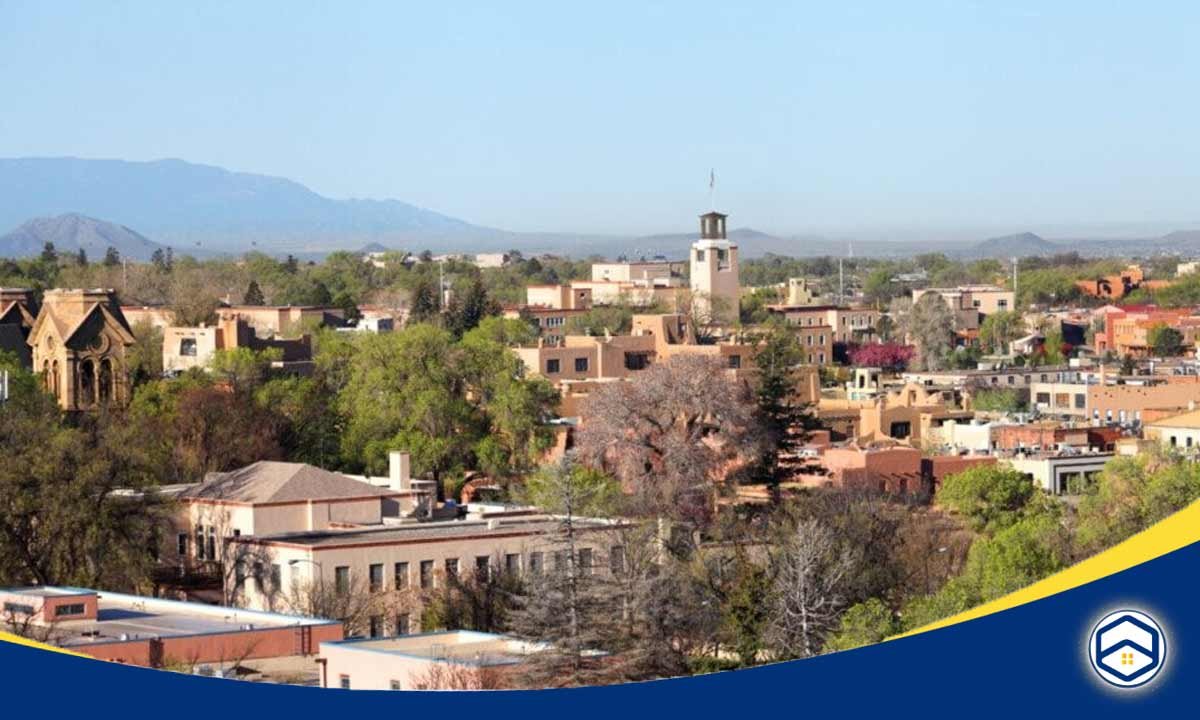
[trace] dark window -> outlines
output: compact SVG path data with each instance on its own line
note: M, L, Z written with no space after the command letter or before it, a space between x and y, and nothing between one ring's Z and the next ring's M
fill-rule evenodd
M911 433L911 424L908 422L892 422L889 435L893 438L898 439L908 438Z
M1050 394L1047 392L1040 392L1036 394L1036 402L1038 403L1049 404L1050 400Z
M445 571L448 576L457 576L459 567L459 560L456 558L450 558L445 560Z
M368 577L369 581L369 592L381 592L384 586L383 571L383 564L370 564Z
M567 555L566 551L557 551L553 553L553 570L557 573L561 573L566 572L567 566Z
M400 681L392 679L394 680L390 680L390 690L397 691L402 689Z
M510 553L505 556L505 571L511 575L519 575L520 571L520 555L516 553Z
M547 374L552 374L559 373L561 368L561 364L559 359L548 359L546 363L546 370Z
M335 569L335 591L340 595L347 595L350 591L350 568L347 566L337 566Z
M583 548L578 551L579 571L581 575L590 575L592 572L592 564L593 554L591 548Z
M728 358L728 364L729 368L735 369L739 369L741 366L741 355L730 355Z
M179 354L182 356L195 357L197 354L197 346L196 339L192 338L183 338L180 342Z
M278 590L282 588L281 568L281 564L271 564L270 577L271 589Z
M476 576L481 579L486 580L489 578L489 556L484 555L475 557L475 568Z
M383 624L382 617L378 616L371 616L369 619L369 638L377 638L382 636L383 632Z
M85 612L85 605L82 603L75 603L71 604L66 604L57 606L55 612L56 617L72 616L83 615Z
M25 604L9 602L5 602L3 608L6 613L25 615L30 616L35 613L35 609L33 606Z
M544 566L544 556L542 552L531 552L529 555L529 572L534 575L539 575L543 572Z
M343 675L345 674L339 676L339 685L341 689L345 689L347 690L351 689L351 680L349 675Z
M395 625L395 634L398 636L406 635L410 633L410 615L407 613L403 613L396 616Z
M399 590L407 588L409 584L409 568L407 562L397 562L394 566L394 583L395 589Z
M620 576L624 574L625 570L625 552L623 546L615 546L610 549L609 560L611 573L615 576Z
M420 562L419 573L419 578L420 586L423 590L432 587L432 575L434 562L431 560L424 560Z
M624 357L626 370L641 370L646 368L650 362L647 353L633 353L627 352Z
M177 537L177 552L182 558L188 554L188 535L185 533L179 533Z
M197 559L202 560L206 559L205 548L206 550L204 530L203 526L198 526L196 530L196 555Z
M1086 405L1086 396L1083 394L1075 394L1074 399L1074 407L1077 409L1084 409Z
M574 364L575 372L580 372L580 373L588 371L588 358L584 357L579 358L574 358Z

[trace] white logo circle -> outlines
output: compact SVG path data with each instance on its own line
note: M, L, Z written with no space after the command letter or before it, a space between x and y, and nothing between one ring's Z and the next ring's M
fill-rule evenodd
M1165 664L1167 650L1165 633L1155 620L1143 612L1125 609L1109 613L1096 624L1088 639L1088 652L1092 668L1105 682L1120 688L1130 688L1142 686L1152 681L1161 671Z

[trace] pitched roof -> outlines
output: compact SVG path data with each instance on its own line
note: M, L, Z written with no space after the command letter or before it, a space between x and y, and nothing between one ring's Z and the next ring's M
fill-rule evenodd
M349 478L343 475L305 464L269 461L260 461L239 469L222 473L209 473L203 483L181 495L185 499L205 499L256 504L376 496L381 497L395 495L394 491Z

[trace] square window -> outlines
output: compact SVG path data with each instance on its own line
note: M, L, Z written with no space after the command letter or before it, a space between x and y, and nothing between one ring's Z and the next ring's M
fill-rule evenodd
M351 680L349 675L344 674L339 676L339 688L347 690L351 689Z
M180 341L179 354L180 356L189 357L195 357L197 354L197 343L195 338L182 338Z
M561 370L561 361L558 359L548 359L546 362L546 374L558 374Z
M730 355L728 359L728 364L729 368L734 369L741 369L741 355Z
M574 364L575 372L580 373L588 371L588 364L589 366L588 358L583 357L581 358L574 358Z

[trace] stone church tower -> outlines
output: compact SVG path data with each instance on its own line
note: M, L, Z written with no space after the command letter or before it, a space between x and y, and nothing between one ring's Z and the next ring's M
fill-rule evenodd
M89 411L109 404L124 405L130 400L126 355L128 347L134 342L134 337L111 290L46 290L40 312L29 336L34 370L41 373L47 390L56 397L61 408L68 411Z

